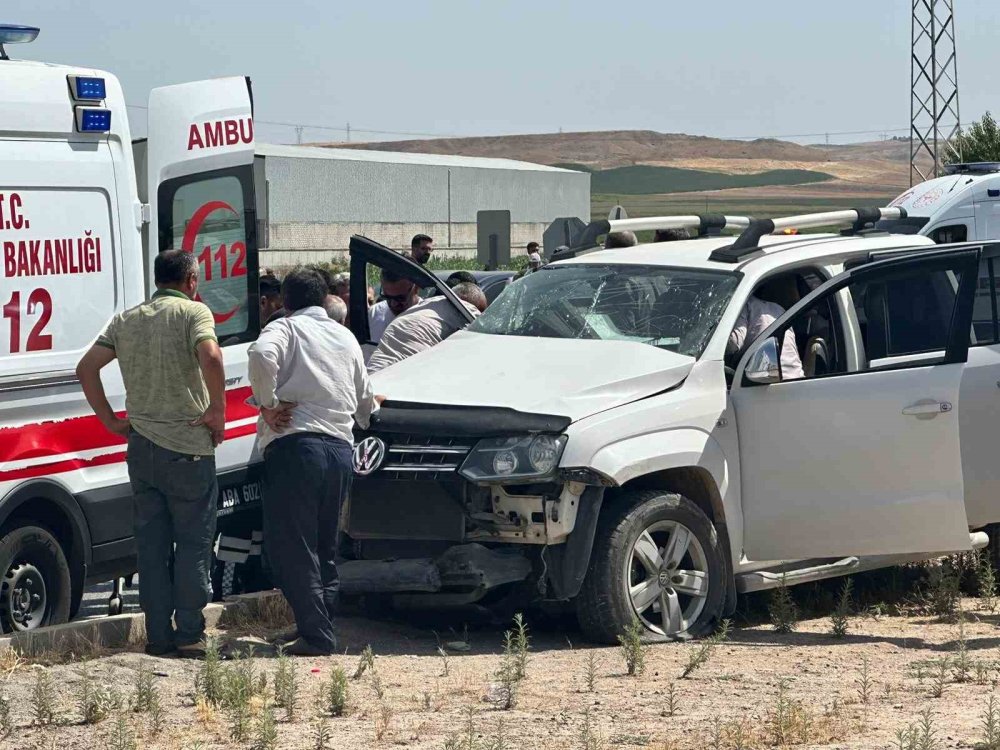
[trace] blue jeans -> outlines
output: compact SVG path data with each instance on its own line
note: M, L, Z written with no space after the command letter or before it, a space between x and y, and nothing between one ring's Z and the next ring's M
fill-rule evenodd
M133 495L134 531L138 551L139 597L145 620L147 642L154 646L184 645L196 643L204 637L205 622L202 611L211 598L211 559L216 527L218 486L214 456L193 456L162 448L134 431L129 433L127 461Z
M339 582L335 561L340 506L349 491L352 474L352 446L344 440L318 433L295 433L277 439L266 447L264 454L265 473L263 499L264 549L275 580L294 612L299 635L314 647L332 654L336 646L332 620L338 602Z

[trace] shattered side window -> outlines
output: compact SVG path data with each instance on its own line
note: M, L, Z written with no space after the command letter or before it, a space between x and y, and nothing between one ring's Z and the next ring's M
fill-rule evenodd
M549 266L514 283L469 329L483 334L634 341L692 356L700 356L739 282L739 276L732 273L648 266L580 264Z

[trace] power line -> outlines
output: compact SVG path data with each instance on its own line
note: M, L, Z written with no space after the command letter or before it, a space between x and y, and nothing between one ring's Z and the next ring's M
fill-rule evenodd
M384 130L359 127L348 123L345 127L267 120L256 118L253 121L257 124L291 128L297 131L304 129L346 133L349 137L351 133L360 133L438 138L486 137L443 133ZM732 140L787 139L796 138L822 138L826 140L834 136L873 135L881 136L896 133L909 133L910 127L900 128L881 128L864 130L830 131L807 133L747 135L736 136L726 135L711 136L719 139ZM129 104L128 108L146 111L149 107ZM560 126L559 133L564 131Z
M254 117L254 123L258 124L303 129L350 133L356 133L360 132L372 134L426 137L464 137L455 134L369 129L348 124L347 127L339 127L323 125L266 120ZM148 106L128 104L127 108L148 111Z

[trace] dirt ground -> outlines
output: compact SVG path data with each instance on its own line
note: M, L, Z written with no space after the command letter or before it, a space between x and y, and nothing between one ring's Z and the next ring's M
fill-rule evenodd
M346 617L338 623L343 656L293 659L299 684L297 710L291 723L278 709L278 748L316 748L317 711L315 698L337 665L348 673L349 695L345 716L327 719L330 748L404 747L497 750L504 748L651 748L660 749L796 747L863 748L897 747L896 732L918 721L928 722L933 743L909 745L917 749L975 747L983 740L983 714L1000 678L1000 615L983 610L976 599L963 599L964 624L948 624L927 616L854 615L850 618L848 635L840 640L830 636L830 615L801 621L793 634L778 634L768 622L737 627L686 680L680 677L685 666L704 642L649 646L643 675L627 676L619 648L587 646L578 631L533 626L525 678L519 683L516 707L503 711L485 700L498 694L495 674L501 665L502 633L496 629L472 629L467 651L453 650L444 663L434 631L404 623ZM84 664L91 674L118 689L128 702L141 663L154 671L154 683L165 711L164 728L154 737L147 714L121 711L140 748L214 748L253 747L253 737L242 743L230 742L226 712L195 704L194 685L199 663L121 653L92 659ZM0 748L130 748L112 741L118 721L115 714L94 726L82 725L77 705L81 663L42 667L20 663L7 654L5 691L15 726ZM47 670L57 696L54 726L33 726L32 708L38 670ZM376 670L352 680L362 648L371 644ZM269 673L268 697L278 660L264 656L252 659L256 670ZM587 689L587 671L593 657L594 691ZM464 636L444 632L440 641L453 644ZM258 714L263 698L252 703Z

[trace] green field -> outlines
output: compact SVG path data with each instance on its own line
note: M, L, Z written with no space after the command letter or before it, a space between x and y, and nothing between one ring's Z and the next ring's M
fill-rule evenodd
M664 194L670 193L739 188L785 186L815 183L835 179L832 175L816 171L793 169L774 170L753 174L729 174L699 170L643 165L628 166L605 170L593 170L578 164L561 164L555 166L591 172L591 189L594 193L633 195Z

